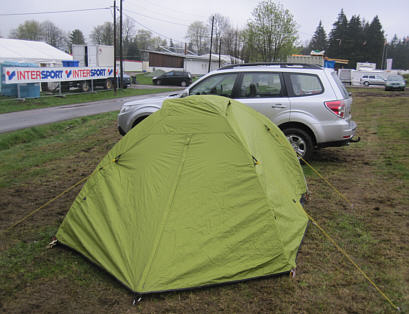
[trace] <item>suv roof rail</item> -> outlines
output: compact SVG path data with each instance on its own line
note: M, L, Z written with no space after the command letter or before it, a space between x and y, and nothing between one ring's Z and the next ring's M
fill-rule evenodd
M294 68L315 69L322 69L322 67L318 65L314 64L296 63L291 63L271 62L257 62L255 63L232 64L219 68L218 70L230 69L242 67L255 66L280 66L280 68Z

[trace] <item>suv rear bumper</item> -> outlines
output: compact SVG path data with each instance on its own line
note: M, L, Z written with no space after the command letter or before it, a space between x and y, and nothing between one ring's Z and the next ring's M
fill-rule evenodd
M348 145L351 143L355 143L360 141L360 137L359 137L356 139L350 138L346 140L330 142L325 143L321 143L317 145L317 148L334 147L338 147Z
M355 121L351 120L350 120L348 124L343 126L339 132L338 134L343 134L343 138L341 139L336 139L328 141L322 142L317 143L317 148L332 147L337 147L347 145L352 142L359 142L360 138L356 139L353 139L355 135L357 129L357 125Z

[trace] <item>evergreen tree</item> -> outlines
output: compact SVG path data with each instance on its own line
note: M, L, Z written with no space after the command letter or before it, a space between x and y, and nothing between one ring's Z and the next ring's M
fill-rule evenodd
M326 32L325 31L322 25L322 22L320 21L313 36L309 45L310 50L317 50L319 51L326 50L328 45Z
M346 36L346 32L348 25L348 21L342 8L338 16L337 21L333 24L333 28L330 33L328 44L327 56L335 58L347 58L344 47Z
M362 23L359 16L353 15L349 22L345 33L344 46L343 45L345 56L349 61L349 66L355 69L357 61L358 62L364 61L364 45L365 41Z
M385 39L383 29L382 31L382 26L379 20L378 16L375 16L373 20L365 30L364 34L366 43L364 47L363 54L365 61L375 63L377 64L377 68L381 68L382 64L382 56L384 52L385 46Z
M393 38L390 43L386 47L385 58L393 58L392 69L401 69L405 70L409 69L409 37L404 38L400 39L395 34Z
M78 29L76 29L72 31L69 36L69 40L71 45L74 44L85 44L85 41L83 33Z
M129 41L127 49L126 59L133 60L141 60L142 58L140 50L138 48L138 44L135 36L134 38Z

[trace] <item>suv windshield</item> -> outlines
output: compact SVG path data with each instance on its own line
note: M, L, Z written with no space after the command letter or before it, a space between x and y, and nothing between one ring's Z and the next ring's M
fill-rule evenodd
M390 81L404 81L402 76L396 75L390 75L392 76L388 76L387 80Z

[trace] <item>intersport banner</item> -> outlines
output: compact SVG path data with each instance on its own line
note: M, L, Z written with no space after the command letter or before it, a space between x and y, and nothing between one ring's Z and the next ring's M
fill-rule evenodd
M115 76L114 75L113 67L81 67L69 68L65 67L53 68L25 67L5 67L3 71L5 84L27 83L48 82L75 81L85 80L104 79ZM119 71L117 69L117 76Z

